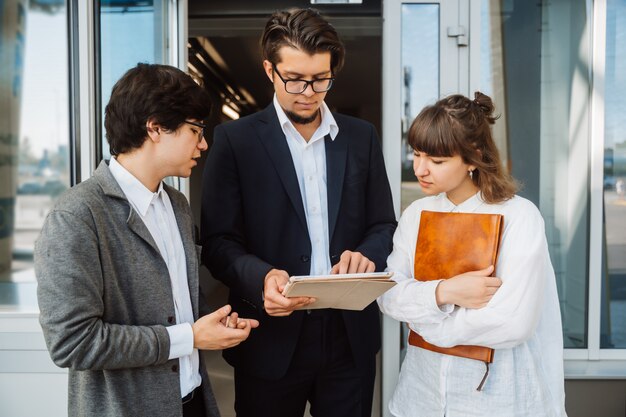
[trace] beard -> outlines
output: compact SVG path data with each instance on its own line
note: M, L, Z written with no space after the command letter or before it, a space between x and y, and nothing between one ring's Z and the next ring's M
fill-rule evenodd
M293 112L283 109L288 118L294 123L297 124L303 124L301 125L309 124L315 121L318 115L319 111L319 110L315 111L311 116L301 116Z

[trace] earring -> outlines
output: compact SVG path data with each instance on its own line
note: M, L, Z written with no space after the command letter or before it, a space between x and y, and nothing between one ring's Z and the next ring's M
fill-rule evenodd
M468 172L470 179L473 179L473 170L469 170Z

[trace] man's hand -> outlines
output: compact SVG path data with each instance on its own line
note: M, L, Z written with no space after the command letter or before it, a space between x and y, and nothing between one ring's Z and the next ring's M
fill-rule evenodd
M333 266L331 270L331 274L361 273L370 273L375 271L375 264L359 252L354 252L347 250L342 253L342 254L338 263Z
M282 295L282 293L289 279L287 272L283 270L271 269L265 277L264 290L264 307L269 316L289 316L296 308L304 307L315 301L315 298L305 297L296 297L288 298Z
M246 319L238 318L238 314L234 312L229 316L231 309L230 305L226 305L212 313L199 318L192 326L194 338L194 348L205 350L217 350L229 348L237 345L249 337L250 330L259 326L259 321L252 319Z
M477 309L485 307L502 284L501 278L488 276L493 272L493 265L481 270L464 273L440 282L436 289L436 300L438 305L449 304L454 304L464 308Z

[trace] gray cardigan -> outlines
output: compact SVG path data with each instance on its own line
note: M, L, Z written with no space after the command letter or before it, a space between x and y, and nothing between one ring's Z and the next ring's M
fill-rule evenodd
M35 245L35 270L38 281L38 296L40 311L40 321L51 357L58 366L69 368L69 416L165 416L182 416L178 359L168 360L170 343L166 327L175 323L175 313L168 269L143 221L132 208L106 164L102 162L92 177L63 194L47 217L41 235ZM172 203L187 259L187 271L194 318L199 317L198 248L194 243L191 211L185 197L171 187L165 186ZM200 367L208 416L220 416L200 354Z

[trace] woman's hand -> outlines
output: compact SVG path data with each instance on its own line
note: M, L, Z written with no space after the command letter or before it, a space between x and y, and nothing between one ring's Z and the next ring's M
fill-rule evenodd
M436 300L438 305L449 304L457 305L461 307L473 309L477 309L485 307L502 284L501 278L488 276L493 272L493 265L481 270L464 273L440 282L436 289Z

